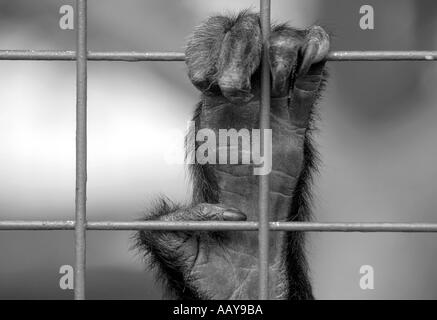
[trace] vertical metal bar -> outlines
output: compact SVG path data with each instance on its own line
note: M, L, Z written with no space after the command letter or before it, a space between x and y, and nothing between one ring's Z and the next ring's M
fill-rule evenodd
M269 254L269 190L270 186L269 181L269 175L259 175L259 229L258 233L259 249L259 299L264 300L268 299L268 284ZM262 39L263 43L261 65L261 84L260 119L260 125L261 135L265 130L270 128L270 75L269 52L270 22L270 0L260 0L260 17L262 33ZM272 155L263 155L267 157Z
M75 202L75 266L74 289L74 296L76 300L81 300L85 299L85 281L86 249L86 192L87 170L87 73L87 0L77 0L76 17L77 34L76 57L76 97L77 101L76 108L76 179Z

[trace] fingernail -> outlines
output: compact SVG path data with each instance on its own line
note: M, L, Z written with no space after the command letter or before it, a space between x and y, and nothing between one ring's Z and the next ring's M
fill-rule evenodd
M222 215L223 215L223 220L228 221L244 221L248 218L247 217L244 213L238 211L234 211L226 210L228 211L224 211Z

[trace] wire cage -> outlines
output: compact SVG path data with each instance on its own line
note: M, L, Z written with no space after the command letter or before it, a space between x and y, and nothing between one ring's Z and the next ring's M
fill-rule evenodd
M76 159L75 220L59 221L34 221L0 220L0 230L75 230L75 255L74 298L80 300L85 299L86 269L86 230L174 230L245 231L257 231L259 239L259 299L268 299L268 266L269 232L284 231L325 232L437 232L437 223L368 223L272 222L268 220L269 202L269 175L259 176L259 221L230 222L206 221L165 222L159 221L87 221L86 217L87 149L87 61L122 61L131 62L154 61L185 61L184 53L174 52L95 52L87 50L87 0L76 0L76 51L12 50L0 50L0 60L37 60L60 61L76 61ZM437 51L338 51L329 53L327 60L332 61L437 61ZM261 67L261 98L260 127L261 131L270 127L270 75L268 59L262 58ZM270 31L270 0L260 0L260 15L263 45L263 57L268 53L268 42Z

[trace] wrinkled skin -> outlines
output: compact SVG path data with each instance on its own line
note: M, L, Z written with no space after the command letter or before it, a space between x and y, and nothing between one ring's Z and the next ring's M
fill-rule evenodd
M297 30L284 25L272 27L270 42L271 90L271 125L273 136L272 171L270 175L270 221L300 221L308 219L307 205L303 194L313 161L308 138L310 128L312 109L318 97L324 77L324 61L329 49L329 36L321 27L315 26L305 30ZM236 17L217 16L207 19L195 32L188 44L186 53L189 78L202 93L202 99L195 113L196 131L201 128L220 129L259 128L259 68L261 57L261 33L258 15L244 12ZM175 295L180 298L233 299L256 299L258 295L258 245L256 232L175 232L141 231L137 237L138 243L152 258ZM196 165L191 168L194 188L193 205L181 207L162 202L155 212L146 218L168 221L204 220L225 221L257 220L258 210L258 176L253 175L253 164L223 165ZM271 232L269 257L270 299L313 299L307 274L301 233ZM240 153L245 152L240 145Z

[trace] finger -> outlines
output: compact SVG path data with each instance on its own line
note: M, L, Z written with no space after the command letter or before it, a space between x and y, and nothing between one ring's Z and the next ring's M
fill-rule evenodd
M281 97L287 95L290 84L290 78L297 59L297 56L295 52L292 48L288 49L283 47L271 46L270 51L271 66L272 84L272 90L271 95L274 97Z
M318 44L317 42L312 41L305 44L302 50L303 54L303 59L298 71L298 76L304 75L307 74L317 55L319 49Z
M214 16L209 18L196 28L193 34L188 41L185 53L187 57L185 61L188 67L188 75L194 86L195 86L204 93L214 92L218 89L214 84L214 77L217 72L216 66L218 59L221 44L229 27L231 26L232 21L230 18L223 16Z
M305 42L301 49L301 53L303 57L298 73L298 77L299 76L307 74L311 66L316 63L320 62L325 59L328 53L329 53L330 43L329 35L322 28L318 26L312 26L308 31Z
M301 31L288 28L284 28L273 32L270 38L270 45L269 54L272 78L272 97L283 97L288 95L291 78L295 70L297 61L299 48L304 40L304 33Z
M217 82L224 96L234 103L247 102L252 98L250 78L259 66L261 53L261 32L259 24L259 16L252 14L245 14L238 18L235 24L225 36L222 44L217 67Z

